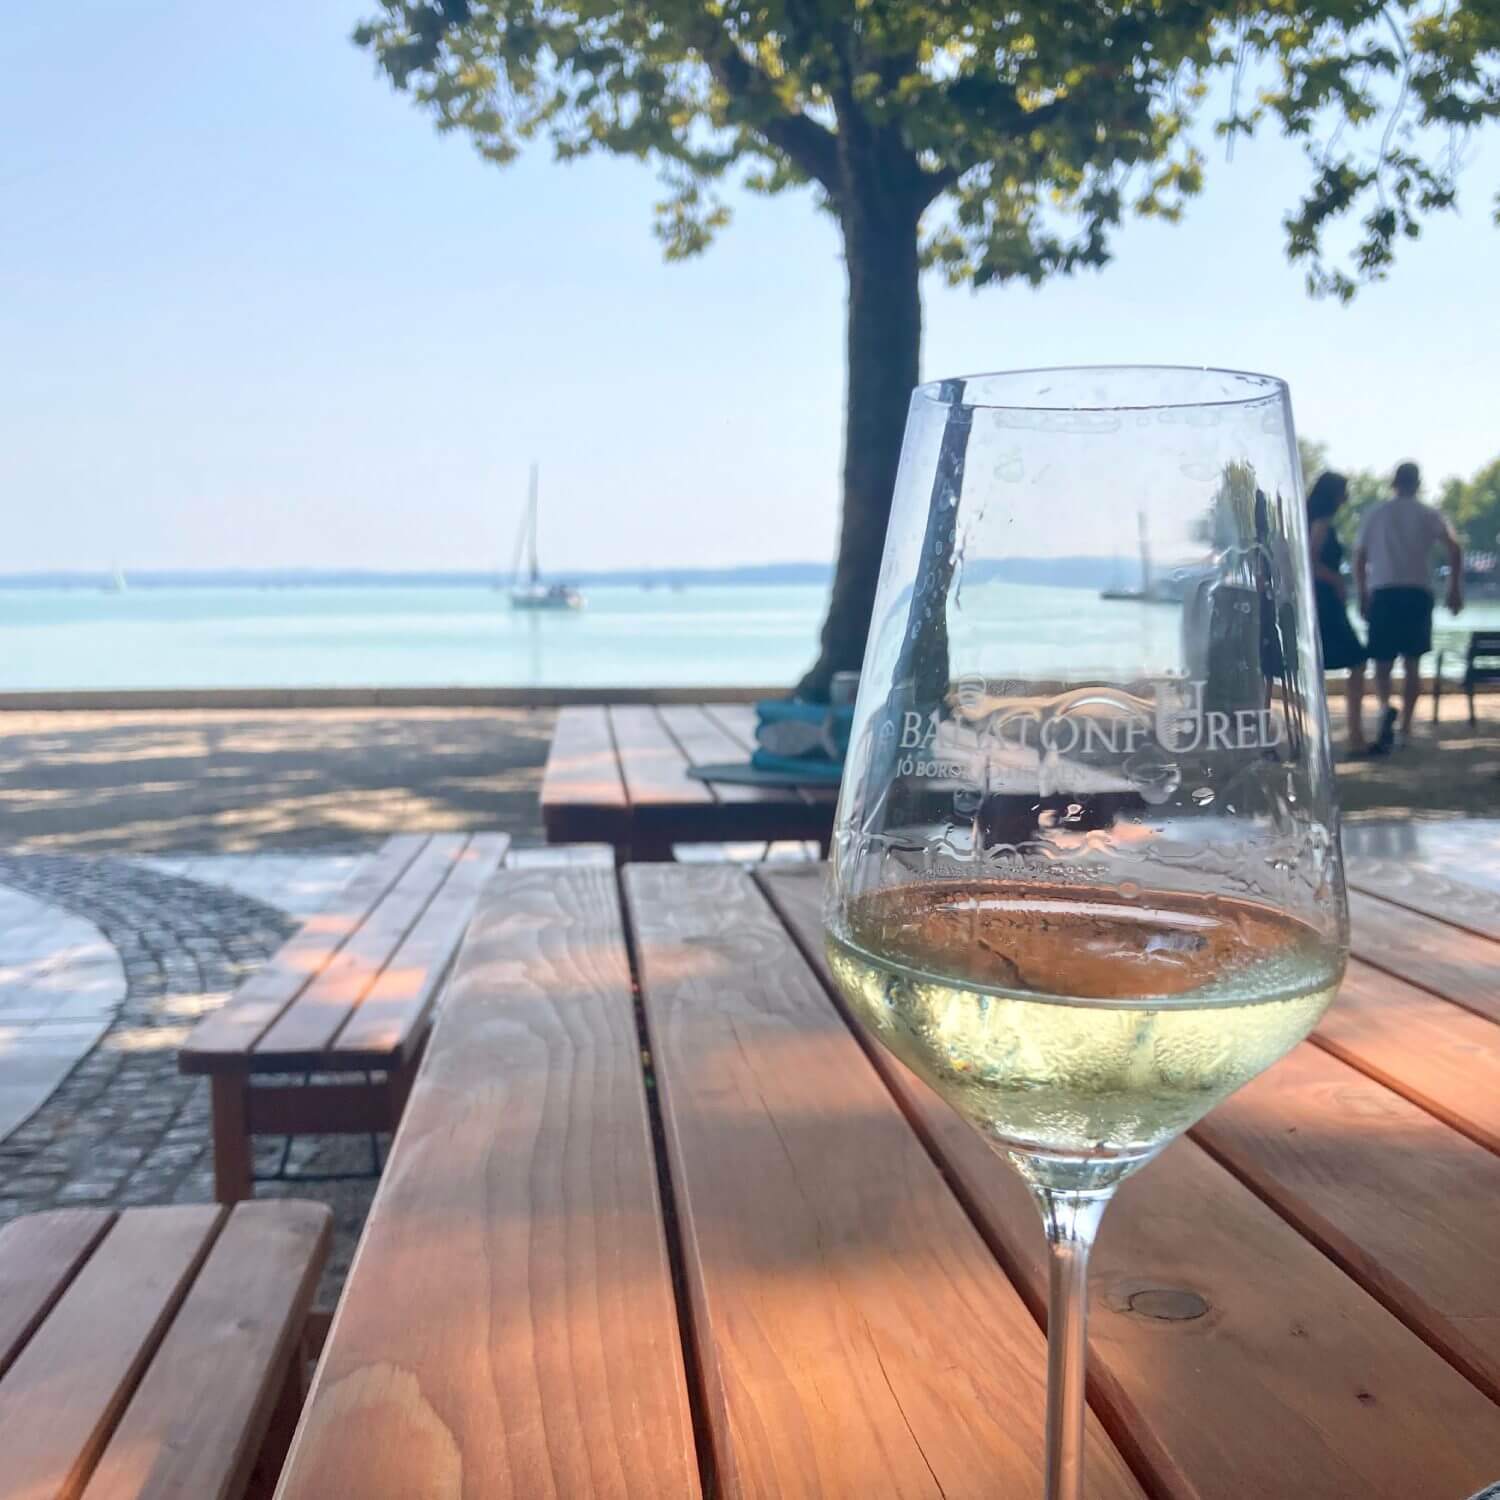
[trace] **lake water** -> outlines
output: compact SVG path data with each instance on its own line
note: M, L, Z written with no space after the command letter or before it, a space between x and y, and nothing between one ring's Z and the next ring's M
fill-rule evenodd
M139 589L122 594L73 590L0 590L0 691L120 688L385 686L749 685L791 683L812 660L827 592L822 587L695 587L681 590L593 586L585 609L575 614L513 613L504 594L476 588ZM966 593L965 619L985 621L986 655L997 673L1021 676L1055 670L1063 643L1078 669L1171 659L1180 616L1177 608L1101 601L1092 590L996 584ZM1470 628L1500 629L1500 603L1472 606L1457 623L1440 611L1439 627L1452 642Z

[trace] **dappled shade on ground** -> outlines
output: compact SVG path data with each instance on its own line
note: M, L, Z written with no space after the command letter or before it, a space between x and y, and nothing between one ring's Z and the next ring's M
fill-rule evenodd
M0 713L0 846L80 852L237 851L371 842L387 832L503 829L522 837L539 838L538 790L554 715L546 710L313 710L262 712L225 711L35 712Z

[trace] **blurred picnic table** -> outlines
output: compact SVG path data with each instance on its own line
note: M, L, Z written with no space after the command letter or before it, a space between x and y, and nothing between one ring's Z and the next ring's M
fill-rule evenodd
M1042 1484L1044 1247L1036 1212L1018 1179L923 1085L849 1025L829 984L820 938L821 866L650 865L501 871L482 899L407 1111L279 1491L281 1499L540 1496L1039 1497ZM1162 1500L1462 1500L1500 1473L1500 894L1387 857L1353 859L1355 952L1346 986L1315 1035L1125 1186L1105 1223L1093 1276L1090 1495Z
M836 799L836 787L763 787L704 781L690 774L692 766L748 763L754 744L756 713L751 704L710 703L678 705L630 705L566 707L559 711L545 769L541 798L543 822L549 842L601 842L613 845L621 859L670 860L674 845L738 840L818 842L826 850Z

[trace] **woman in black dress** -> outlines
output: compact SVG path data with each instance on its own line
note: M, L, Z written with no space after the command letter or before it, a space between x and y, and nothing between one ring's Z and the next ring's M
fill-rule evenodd
M1330 471L1321 474L1308 495L1309 540L1314 577L1316 610L1325 670L1348 670L1346 686L1349 755L1357 757L1369 754L1361 720L1361 707L1367 651L1349 621L1346 604L1346 585L1340 569L1345 554L1332 525L1336 514L1347 497L1347 481L1342 474Z

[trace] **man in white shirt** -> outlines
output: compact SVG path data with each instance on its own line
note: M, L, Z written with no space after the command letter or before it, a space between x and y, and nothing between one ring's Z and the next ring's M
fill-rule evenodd
M1433 608L1432 553L1440 544L1446 551L1449 568L1446 605L1456 615L1462 608L1462 549L1448 520L1438 511L1419 500L1420 474L1416 463L1403 462L1393 475L1393 496L1371 510L1360 528L1355 555L1355 574L1361 610L1369 626L1368 650L1375 663L1376 687L1382 711L1379 734L1370 753L1388 754L1394 743L1397 712L1390 704L1393 661L1399 656L1403 661L1402 740L1409 735L1421 685L1420 658L1431 649L1431 624Z

